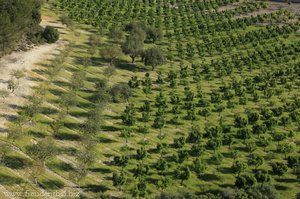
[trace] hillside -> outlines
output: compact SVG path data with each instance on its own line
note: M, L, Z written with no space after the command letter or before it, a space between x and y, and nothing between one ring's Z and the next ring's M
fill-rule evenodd
M218 0L201 1L187 0L182 1L174 0L115 1L103 0L50 0L41 6L42 26L53 26L60 32L60 39L56 43L42 45L21 54L10 54L1 59L1 92L8 88L10 78L14 77L19 86L4 97L1 109L0 198L194 198L227 199L250 198L291 199L299 197L300 183L300 134L300 45L299 18L300 4L264 1ZM9 75L26 67L25 75ZM17 34L25 32L9 29ZM10 45L2 43L8 49Z

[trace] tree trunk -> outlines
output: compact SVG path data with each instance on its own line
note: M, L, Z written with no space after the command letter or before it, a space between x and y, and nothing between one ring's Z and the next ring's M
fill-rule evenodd
M130 56L132 60L131 63L134 63L135 61L135 56Z
M155 69L155 65L152 65L152 71L156 70Z

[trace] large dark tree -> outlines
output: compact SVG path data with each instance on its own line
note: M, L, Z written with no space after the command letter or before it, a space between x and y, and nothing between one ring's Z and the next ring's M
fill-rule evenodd
M154 48L147 49L143 54L143 58L145 66L146 65L148 65L152 67L152 72L157 66L158 65L159 65L163 63L164 62L164 58L161 52L157 47L152 47Z
M0 56L14 49L16 44L24 35L35 32L38 28L38 24L40 24L41 18L39 10L41 5L41 1L35 0L0 0Z
M125 54L130 56L132 60L132 63L134 63L136 57L140 56L143 50L144 45L145 35L146 33L141 29L136 29L132 30L130 35L129 35L124 43L123 42L122 49L124 53Z

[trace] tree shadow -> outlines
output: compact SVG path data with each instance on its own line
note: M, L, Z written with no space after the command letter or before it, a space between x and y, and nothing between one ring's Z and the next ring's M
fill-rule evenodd
M115 143L116 141L112 139L104 137L100 137L98 138L101 143Z
M111 132L112 131L120 131L121 129L117 127L113 126L102 125L104 126L101 127L103 131L107 131Z
M47 107L41 107L41 111L40 112L45 115L57 114L58 112L58 110L53 108Z
M100 80L100 78L96 77L86 77L86 79L85 80L89 82L96 82Z
M4 118L9 121L13 121L17 119L17 116L16 115L6 114L1 114L0 117Z
M4 185L8 185L19 184L24 181L22 180L24 179L22 179L18 177L16 177L10 176L6 174L0 173L0 184Z
M225 158L232 158L232 154L229 152L226 152L222 153Z
M200 176L199 177L199 178L205 181L216 181L220 180L220 177L214 174L204 174Z
M65 93L65 92L61 90L56 88L57 89L52 88L48 90L50 93L56 96L60 96ZM60 102L57 100L51 100L54 101L56 103Z
M146 68L138 66L138 65L130 63L126 63L119 61L115 63L116 68L117 68L121 70L125 70L135 72L144 72L149 71Z
M12 169L22 169L24 168L29 164L30 160L28 160L28 159L17 156L5 156L3 161L4 161L5 166L6 166Z
M220 166L219 171L225 174L232 174L233 172L231 168L225 167L221 167Z
M46 70L42 68L38 68L36 69L31 70L33 71L33 72L43 76L44 74L45 76ZM46 67L51 67L49 65L45 64L40 64L41 66Z
M220 187L225 188L230 188L234 189L235 187L235 185L234 184L230 184L226 183L227 184L223 184L219 185Z
M65 162L61 162L61 161L59 162L52 162L47 164L50 168L55 169L53 168L63 171L70 171L74 170L73 166L72 165Z
M81 140L81 136L77 134L68 133L66 132L61 132L63 133L56 134L55 137L57 139L62 140L77 141Z
M74 122L64 122L64 126L67 128L72 129L81 129L81 127L82 125L78 123Z
M64 183L62 181L54 179L43 179L45 180L38 181L38 184L45 189L57 190L62 188L64 187Z
M85 118L89 116L88 112L78 111L73 111L69 112L70 115L76 118ZM87 109L89 108L85 108L77 106L78 108Z
M249 152L246 147L241 147L239 146L234 148L238 151L240 151L244 152L249 153Z
M210 189L210 190L202 192L196 192L197 195L207 194L211 194L216 195L220 194L220 190L216 189Z
M59 153L61 154L65 154L71 156L75 156L77 153L78 151L79 150L73 147L63 147L59 149Z
M59 87L69 87L70 85L68 82L56 80L51 82L53 83L53 84Z
M289 178L277 178L276 180L277 182L288 183L296 183L299 181L297 179Z
M80 102L77 104L77 108L78 107L82 109L89 109L93 108L93 103L91 103L91 99L90 101L91 96L87 97L82 98L85 99L89 101L89 103L87 102Z
M22 109L22 106L14 104L9 104L8 106L9 108L17 110Z
M90 191L95 193L104 192L110 189L105 186L106 185L87 184L87 185L80 187L86 191Z
M111 173L112 173L112 170L108 168L98 167L94 168L90 168L89 171L94 172L98 172L106 174Z
M275 185L275 189L278 190L286 190L289 188L287 186L279 185Z
M43 78L37 77L29 77L27 78L31 81L38 82L42 82L45 80Z
M29 130L28 133L29 135L33 135L34 137L41 138L45 138L46 137L43 133L33 130Z
M104 116L112 119L112 120L116 120L121 119L121 116L119 115L106 115L108 114L104 115Z

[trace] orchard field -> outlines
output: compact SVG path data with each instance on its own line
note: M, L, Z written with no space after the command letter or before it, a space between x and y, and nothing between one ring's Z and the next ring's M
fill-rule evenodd
M300 41L299 22L300 4L245 0L144 0L140 1L126 0L51 0L43 6L42 15L61 21L65 26L59 29L61 38L69 44L54 58L35 68L33 78L38 83L24 107L19 107L19 115L8 124L7 138L1 138L1 149L0 183L8 191L77 191L81 198L249 198L299 198L300 181Z

